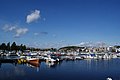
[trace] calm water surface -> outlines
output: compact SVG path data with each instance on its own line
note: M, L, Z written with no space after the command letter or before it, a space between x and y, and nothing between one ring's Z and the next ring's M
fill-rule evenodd
M27 64L22 64L6 63L1 63L0 66L0 80L106 80L107 77L111 77L114 80L120 80L120 59L112 59L110 60L87 60L71 61L64 61L60 63L54 64L50 64L43 62L41 62L39 67L33 67Z

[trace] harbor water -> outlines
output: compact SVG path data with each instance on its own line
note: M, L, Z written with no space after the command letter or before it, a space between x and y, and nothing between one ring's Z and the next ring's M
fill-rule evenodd
M120 80L120 60L118 57L117 59L103 60L96 60L92 59L84 60L66 61L64 61L57 63L52 63L40 62L40 64L36 67L29 64L21 64L17 63L5 62L4 63L0 62L0 80L105 80L109 77L113 79L114 80Z

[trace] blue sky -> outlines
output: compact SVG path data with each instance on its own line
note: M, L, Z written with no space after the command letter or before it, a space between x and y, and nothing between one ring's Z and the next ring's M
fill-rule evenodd
M11 44L14 40L17 44L25 44L29 46L39 47L42 48L53 47L57 47L74 44L75 45L85 42L94 42L92 43L100 42L104 42L108 44L119 44L120 42L120 14L120 0L0 0L0 39L0 43L5 42L11 42Z

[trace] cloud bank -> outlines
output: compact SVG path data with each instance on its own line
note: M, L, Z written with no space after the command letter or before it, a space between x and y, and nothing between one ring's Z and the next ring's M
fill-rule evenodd
M11 25L5 24L2 29L3 31L7 32L11 32L15 33L14 36L16 38L17 38L27 33L28 31L28 29L27 28L23 28L19 27L16 25Z
M25 34L29 31L28 30L27 28L19 28L15 30L16 33L14 37L20 37L20 36Z
M47 35L49 33L47 32L38 32L40 33L36 32L34 34L35 36L42 35Z
M16 29L16 26L6 24L6 25L3 26L5 27L1 28L6 32L10 32Z
M26 23L30 23L35 21L39 19L40 17L40 11L39 10L35 10L35 11L28 15L27 14Z
M104 47L108 45L104 42L81 42L81 43L76 46L80 46L91 47L103 47L104 45Z

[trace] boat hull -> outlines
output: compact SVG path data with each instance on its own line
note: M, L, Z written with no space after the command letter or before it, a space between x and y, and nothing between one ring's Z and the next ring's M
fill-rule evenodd
M28 63L33 64L39 64L39 59L30 59L29 58Z

